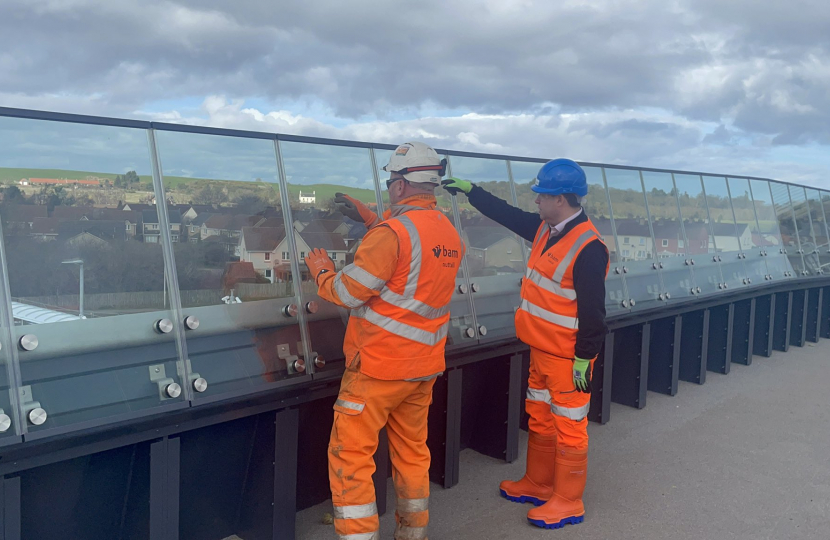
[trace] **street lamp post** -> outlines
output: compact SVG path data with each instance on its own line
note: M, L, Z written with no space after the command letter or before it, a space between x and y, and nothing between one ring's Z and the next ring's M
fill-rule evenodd
M84 317L84 262L82 259L72 259L70 260L62 261L62 264L75 264L79 265L79 318L83 319Z

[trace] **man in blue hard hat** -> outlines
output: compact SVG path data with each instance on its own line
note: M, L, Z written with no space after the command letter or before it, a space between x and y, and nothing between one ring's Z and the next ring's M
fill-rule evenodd
M586 482L588 445L587 418L590 401L592 365L602 346L607 330L605 322L605 281L609 264L608 250L601 237L581 206L582 199L588 192L586 173L575 161L556 158L542 166L531 189L537 194L538 214L516 208L466 180L451 178L443 182L445 188L455 196L459 191L466 193L470 203L483 214L533 243L521 289L521 303L516 313L515 325L518 338L530 346L530 368L526 410L530 416L526 474L518 481L502 481L500 495L512 501L537 505L527 513L529 522L537 526L550 529L581 523L585 517L582 497Z

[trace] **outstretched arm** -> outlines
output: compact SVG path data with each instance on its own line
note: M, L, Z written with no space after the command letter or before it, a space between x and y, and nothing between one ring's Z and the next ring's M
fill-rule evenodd
M533 241L541 223L541 219L537 213L524 211L491 194L480 187L473 184L468 181L455 178L451 178L443 182L446 190L454 194L461 190L467 194L470 204L487 217L502 225L521 237L531 242Z

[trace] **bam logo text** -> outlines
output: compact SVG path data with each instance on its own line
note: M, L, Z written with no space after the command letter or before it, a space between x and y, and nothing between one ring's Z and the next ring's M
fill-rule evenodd
M444 245L436 245L432 250L435 257L438 258L442 256L445 257L458 258L459 254L458 250L451 249L447 249Z

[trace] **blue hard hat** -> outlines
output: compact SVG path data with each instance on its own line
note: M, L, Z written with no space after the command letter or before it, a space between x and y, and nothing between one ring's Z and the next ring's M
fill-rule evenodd
M575 162L569 159L559 158L550 161L543 165L538 173L534 184L531 188L534 193L557 195L572 193L582 197L586 196L588 192L587 180L584 170Z

